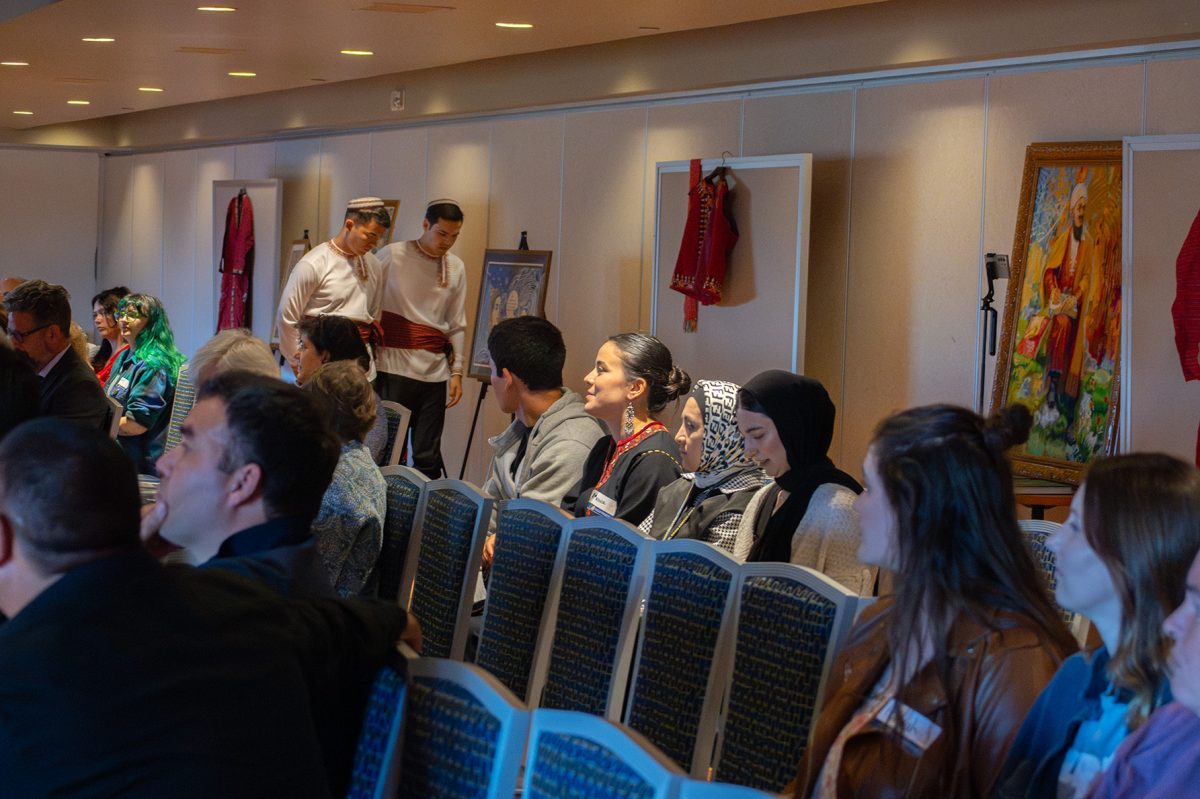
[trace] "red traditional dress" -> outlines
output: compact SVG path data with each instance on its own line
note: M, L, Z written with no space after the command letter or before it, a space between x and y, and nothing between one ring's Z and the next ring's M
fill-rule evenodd
M251 286L254 255L254 233L252 204L244 189L228 204L221 260L219 270L222 274L217 331L233 328L248 327L251 323Z
M1176 269L1177 293L1171 309L1175 331L1175 340L1185 381L1200 379L1200 311L1200 213L1193 222L1177 259ZM1200 431L1197 433L1196 463L1200 466Z
M684 316L684 329L691 332L697 328L698 304L710 305L721 301L729 253L739 237L730 206L730 190L726 175L727 169L721 166L706 178L701 178L701 160L693 159L690 165L690 184L688 213L676 265L669 287L685 295Z

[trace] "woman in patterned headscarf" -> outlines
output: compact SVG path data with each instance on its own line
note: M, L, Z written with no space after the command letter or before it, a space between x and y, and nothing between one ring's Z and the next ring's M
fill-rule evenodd
M754 494L766 481L765 473L745 454L744 442L736 423L738 384L722 381L699 380L683 406L680 428L675 437L686 473L659 491L653 512L640 526L641 531L657 539L690 538L707 541L732 553L743 512Z

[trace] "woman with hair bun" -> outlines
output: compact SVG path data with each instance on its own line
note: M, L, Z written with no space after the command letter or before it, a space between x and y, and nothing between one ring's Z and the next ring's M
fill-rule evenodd
M677 447L665 426L655 418L670 402L687 394L691 387L691 377L673 364L670 351L655 337L640 333L625 333L610 337L598 351L594 369L586 375L585 411L605 423L611 435L597 441L586 461L581 481L565 496L562 507L577 516L596 514L618 518L637 526L651 513L659 489L673 482L681 473Z
M865 488L855 502L862 530L859 560L895 572L895 592L864 610L837 659L798 774L795 797L902 796L962 799L991 796L1011 744L1027 712L1075 643L1048 597L1018 528L1007 448L1026 439L1031 421L1028 411L1016 405L987 420L964 408L937 404L896 414L880 424L864 462Z
M789 562L818 570L856 594L872 595L877 571L858 562L859 528L851 506L862 487L853 477L836 467L827 455L834 429L835 407L823 385L815 379L780 370L769 370L754 377L738 391L737 425L746 442L746 453L775 481L757 491L741 518L734 550L735 557L755 562Z

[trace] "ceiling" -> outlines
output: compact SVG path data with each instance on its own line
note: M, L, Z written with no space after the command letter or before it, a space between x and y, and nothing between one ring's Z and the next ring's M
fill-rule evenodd
M413 3L360 0L5 0L0 6L0 61L28 62L28 66L0 66L0 127L23 129L152 109L533 52L752 21L883 1L879 0L556 0L421 0ZM236 7L234 12L204 12L197 7L210 4ZM533 23L532 29L502 29L496 22ZM340 50L372 50L371 56L343 55ZM114 42L83 42L84 37L109 37ZM254 77L230 77L229 72L254 72Z

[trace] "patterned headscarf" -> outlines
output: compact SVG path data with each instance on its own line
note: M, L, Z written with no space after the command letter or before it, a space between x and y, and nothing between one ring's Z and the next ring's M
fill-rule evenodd
M698 380L691 393L700 407L703 426L703 439L700 466L695 473L684 476L695 480L699 487L704 488L723 481L732 474L756 466L745 454L744 440L736 424L737 397L739 386L731 382L708 380Z

